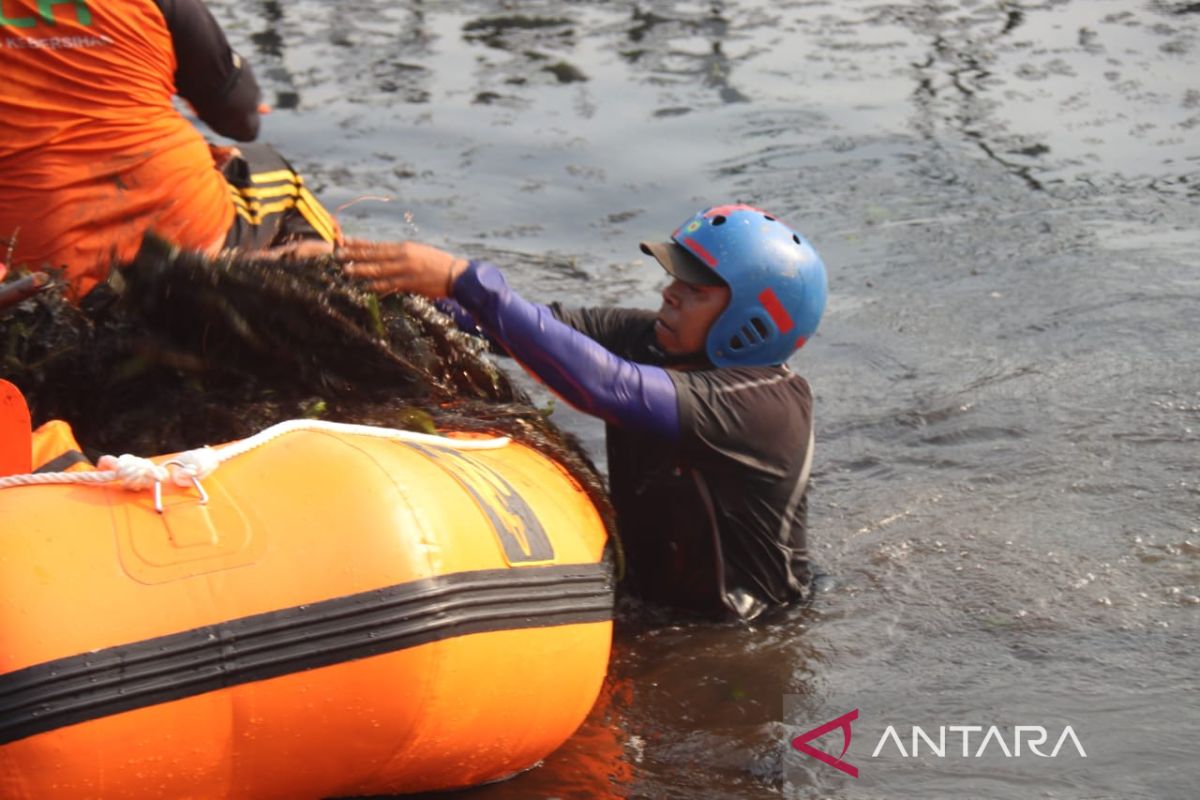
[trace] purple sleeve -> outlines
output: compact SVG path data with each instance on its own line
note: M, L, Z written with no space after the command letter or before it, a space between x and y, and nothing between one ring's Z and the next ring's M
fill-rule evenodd
M578 331L557 320L548 308L527 302L509 288L500 270L490 264L473 261L453 285L454 297L470 314L478 326L557 394L578 409L613 424L633 428L674 440L680 433L677 392L667 370L622 359Z

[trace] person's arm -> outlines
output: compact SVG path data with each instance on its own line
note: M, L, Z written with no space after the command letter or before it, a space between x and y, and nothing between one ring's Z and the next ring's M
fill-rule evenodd
M201 0L155 0L162 12L172 39L177 63L175 79L177 93L190 103L200 118L216 133L243 142L255 140L259 130L261 93L249 64L232 50L221 28Z
M637 336L639 323L647 327L653 323L653 313L633 311L629 309L566 307L554 302L546 305L556 319L598 343L606 349L616 352L625 352L630 336ZM484 339L493 352L506 354L502 345L488 335L462 305L450 297L442 297L434 301L435 306L453 319L458 330Z
M384 243L346 238L335 251L346 273L379 293L411 292L435 299L453 296L480 328L571 405L614 424L630 427L674 441L681 435L676 387L666 370L620 358L591 339L558 320L549 308L529 303L510 289L497 267L481 262L468 262L429 245L409 241Z
M586 336L558 320L547 307L530 303L511 290L498 268L484 262L471 262L453 283L453 296L471 315L478 325L555 392L581 411L597 416L610 423L633 428L673 440L679 436L679 417L676 389L666 370L620 358Z

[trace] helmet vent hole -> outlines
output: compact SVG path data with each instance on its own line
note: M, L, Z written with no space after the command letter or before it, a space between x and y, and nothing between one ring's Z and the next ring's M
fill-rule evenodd
M766 214L763 214L764 218L769 221L776 221L776 218Z
M759 340L764 340L769 336L769 331L765 323L758 317L751 318L751 325L755 333L757 333Z
M762 329L756 324L746 324L739 331L738 337L747 347L761 343L766 338L762 334Z
M741 350L745 347L745 343L740 335L733 335L729 341L729 346L732 351L737 352Z
M797 234L796 236L793 232L792 237L793 241L798 245L801 245L801 242Z
M711 224L714 226L718 226L724 224L726 221L726 216L718 215L713 217Z

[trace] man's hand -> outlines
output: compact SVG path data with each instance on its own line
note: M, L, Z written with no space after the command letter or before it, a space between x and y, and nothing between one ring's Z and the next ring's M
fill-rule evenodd
M451 296L454 282L467 266L467 261L428 245L410 241L395 243L376 243L363 240L348 239L334 251L346 274L353 278L364 280L369 288L381 294L397 292L415 293L434 298Z

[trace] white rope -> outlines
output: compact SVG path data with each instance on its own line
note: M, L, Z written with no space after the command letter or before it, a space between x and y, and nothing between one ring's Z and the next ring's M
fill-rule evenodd
M174 467L171 472L175 485L184 486L207 477L214 472L223 460L220 454L210 447L205 446L201 448L183 452L163 465L167 467Z
M180 486L194 485L214 472L219 465L293 431L310 430L366 436L456 450L487 450L503 448L511 441L506 437L483 439L461 439L372 426L314 420L288 420L270 427L246 439L216 449L204 447L184 452L161 464L128 453L119 457L104 455L97 463L98 469L93 471L40 473L0 477L0 489L22 486L53 484L81 484L90 485L120 482L125 489L133 491L148 489L169 479Z
M106 471L114 474L113 481L120 481L125 489L134 491L152 488L155 483L160 483L170 477L170 471L164 466L159 466L148 459L128 454L124 454L119 457L107 455L101 457L97 465L100 471Z

